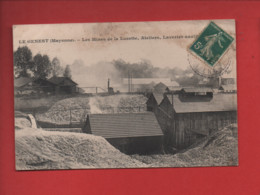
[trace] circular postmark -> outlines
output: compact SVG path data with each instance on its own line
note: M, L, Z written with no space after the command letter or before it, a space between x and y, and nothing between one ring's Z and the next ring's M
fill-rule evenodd
M230 67L235 59L235 53L231 50L235 48L231 47L234 42L234 37L232 37L230 31L229 34L212 21L211 21L200 34L197 38L190 46L188 50L188 61L193 71L198 74L205 77L219 77L225 73Z
M234 54L232 50L233 49L228 49L222 57L212 66L208 65L207 63L191 52L188 52L187 56L188 62L192 70L197 74L203 77L210 78L217 78L230 71L231 68L232 70L232 65L234 62Z

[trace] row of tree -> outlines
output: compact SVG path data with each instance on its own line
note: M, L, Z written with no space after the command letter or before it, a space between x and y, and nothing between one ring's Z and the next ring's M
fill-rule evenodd
M62 76L71 78L71 70L69 65L67 65L64 69L61 65L60 60L56 57L54 57L51 61L48 55L45 55L37 54L33 57L31 50L26 46L22 47L19 47L14 53L14 71L15 77L31 77L31 76L45 79L54 76Z

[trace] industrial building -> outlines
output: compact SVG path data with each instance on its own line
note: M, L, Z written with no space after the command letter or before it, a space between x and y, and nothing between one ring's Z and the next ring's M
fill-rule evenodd
M151 95L147 102L147 110L154 112L157 119L164 134L164 143L165 147L180 149L186 148L195 142L197 139L210 134L212 131L216 131L230 124L237 122L237 93L219 93L213 94L212 90L206 88L204 89L184 89L178 94L164 94L161 102L156 100L156 95Z
M88 114L86 122L83 128L83 132L86 133L104 137L108 142L121 151L128 154L132 154L136 153L141 154L146 154L162 152L163 148L163 133L153 112L146 112L144 113L129 113L107 114Z
M68 94L79 93L81 89L77 87L77 83L72 80L71 78L65 77L53 77L49 79L24 77L21 77L14 79L14 89L15 95L23 95L44 94Z

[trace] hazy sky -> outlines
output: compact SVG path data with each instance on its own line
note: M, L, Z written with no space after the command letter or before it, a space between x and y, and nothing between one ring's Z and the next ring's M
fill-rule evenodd
M112 61L110 60L121 58L126 61L132 62L136 62L142 59L148 59L156 66L164 67L181 66L187 66L187 59L186 49L194 40L194 38L182 39L141 40L95 41L87 42L49 43L26 43L32 51L34 55L38 53L44 54L48 54L51 58L56 56L66 64L72 64L74 60L79 59L83 60L87 66L98 62L99 61ZM42 39L72 39L79 40L88 38L131 37L135 36L139 38L142 36L160 36L197 35L205 28L209 21L173 21L168 22L143 22L121 23L100 23L78 24L24 25L20 25L14 26L14 50L26 44L19 44L19 40L26 40L26 41ZM215 23L231 34L235 34L234 21L232 20L219 20Z
M174 67L187 68L189 65L187 58L187 48L191 45L195 38L185 38L185 36L191 36L198 35L210 22L206 20L202 21L178 21L156 22L139 22L117 23L99 23L77 24L62 24L28 25L17 25L13 27L13 50L15 51L18 47L27 45L35 56L37 53L46 54L51 58L58 57L64 67L67 64L72 64L76 60L82 60L85 66L89 66L103 62L110 62L116 59L122 59L127 62L131 63L138 62L142 60L149 60L154 66L161 67ZM214 20L215 23L235 38L235 20ZM91 39L93 38L112 38L112 41L82 41L82 39ZM65 39L73 39L75 42L70 42L54 43L49 41L52 39L60 40ZM162 39L152 40L141 40L141 36L147 36L159 37ZM140 40L114 40L114 36L118 38L122 37L127 38L136 37ZM163 36L181 36L184 38L163 39ZM40 39L47 39L49 42L41 43L30 43ZM236 64L234 55L234 63Z

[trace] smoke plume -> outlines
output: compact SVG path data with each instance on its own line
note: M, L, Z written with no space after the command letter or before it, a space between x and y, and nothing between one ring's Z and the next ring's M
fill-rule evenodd
M111 62L99 62L90 66L86 66L82 60L75 60L71 67L74 80L78 83L80 87L93 87L93 90L96 90L95 87L99 87L104 89L106 92L108 77L110 80L110 87L120 88L122 83L122 78L128 78L128 75L131 74L133 78L169 78L173 81L175 81L181 85L179 86L194 86L206 79L194 73L191 68L183 69L178 67L168 68L163 68L157 67L153 65L147 60L143 60L139 62L131 63L125 61L121 59L118 59ZM209 84L212 82L210 80Z

